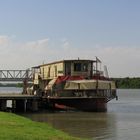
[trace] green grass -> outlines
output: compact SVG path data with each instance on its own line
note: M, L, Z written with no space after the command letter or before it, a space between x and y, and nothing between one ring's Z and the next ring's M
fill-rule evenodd
M80 138L76 138L72 137L65 133L61 131L57 130L53 128L47 124L46 123L42 123L31 121L31 120L11 113L8 113L0 112L0 140L80 140Z

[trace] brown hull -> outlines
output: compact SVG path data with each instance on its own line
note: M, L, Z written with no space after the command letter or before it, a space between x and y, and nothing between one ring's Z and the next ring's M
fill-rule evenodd
M52 105L54 109L61 109L66 110L73 109L85 111L98 112L106 112L107 110L107 104L105 98L49 98L49 104L51 104Z

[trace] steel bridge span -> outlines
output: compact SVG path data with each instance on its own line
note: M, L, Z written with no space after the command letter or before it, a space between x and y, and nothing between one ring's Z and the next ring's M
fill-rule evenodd
M33 71L29 69L25 70L0 70L0 82L20 82L21 80L21 82L25 80L30 81L32 81L33 73Z
M21 93L9 93L11 94L5 93L1 93L0 96L0 111L8 111L8 109L13 112L18 111L22 111L26 112L28 110L34 111L38 111L39 109L39 105L42 101L40 96L32 95L27 95L26 90L26 89L28 86L28 82L31 82L32 80L33 75L33 71L29 69L25 70L0 70L0 82L23 82L23 92ZM7 107L7 103L10 99L12 102L11 108Z

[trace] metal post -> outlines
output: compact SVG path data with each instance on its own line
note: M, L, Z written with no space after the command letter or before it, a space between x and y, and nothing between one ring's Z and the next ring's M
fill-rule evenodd
M24 112L28 111L27 110L27 99L25 99L24 102Z

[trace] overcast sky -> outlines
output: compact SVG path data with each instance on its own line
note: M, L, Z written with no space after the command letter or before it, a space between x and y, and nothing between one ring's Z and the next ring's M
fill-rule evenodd
M140 0L0 0L0 69L23 69L49 62L66 59L77 59L78 57L82 59L95 59L95 56L99 57L102 61L102 63L108 66L109 75L112 77L140 77Z

